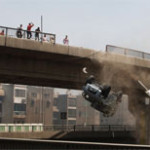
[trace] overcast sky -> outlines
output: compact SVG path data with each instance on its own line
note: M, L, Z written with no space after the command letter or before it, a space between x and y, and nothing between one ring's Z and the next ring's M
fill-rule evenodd
M150 48L150 0L0 0L0 10L1 26L17 27L22 23L25 30L28 23L32 21L35 25L33 31L37 27L41 25L41 15L43 16L44 32L55 33L57 39L57 43L61 43L65 35L69 35L70 45L94 49L99 50L105 50L106 44L113 45L149 52Z

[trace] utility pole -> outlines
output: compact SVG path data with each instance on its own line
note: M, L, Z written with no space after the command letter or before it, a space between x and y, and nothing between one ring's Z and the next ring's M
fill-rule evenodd
M41 14L41 32L43 32L43 16Z
M41 14L41 32L44 32L43 31L43 16ZM42 41L43 38L43 34L41 33L41 43L43 40Z

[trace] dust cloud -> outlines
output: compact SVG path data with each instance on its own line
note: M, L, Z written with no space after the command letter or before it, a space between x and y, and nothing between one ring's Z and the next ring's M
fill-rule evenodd
M138 80L142 81L149 89L150 87L150 78L149 73L150 75L150 70L147 68L135 66L127 64L112 62L107 62L103 61L103 62L94 61L94 64L96 64L97 68L95 72L93 70L93 75L95 75L96 79L101 83L107 84L111 85L113 91L116 92L121 90L123 93L128 95L129 97L129 105L130 109L135 116L136 116L138 110L142 111L145 107L145 98L146 96L145 91L138 82ZM99 67L98 65L99 63Z

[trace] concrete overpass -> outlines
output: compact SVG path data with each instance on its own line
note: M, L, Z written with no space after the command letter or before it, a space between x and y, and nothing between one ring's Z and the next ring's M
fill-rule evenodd
M0 82L13 83L32 85L39 85L55 87L68 88L80 89L84 81L84 75L81 68L87 64L91 64L91 60L86 56L93 52L91 50L85 51L81 50L80 48L76 49L75 47L69 48L71 47L56 44L44 43L39 42L31 40L6 37L1 36L0 39Z
M54 87L67 88L76 89L80 89L84 83L87 76L82 72L82 68L86 66L89 74L94 74L99 80L104 82L109 83L115 87L120 88L129 87L133 81L130 79L139 79L146 82L147 86L150 86L147 81L150 81L150 77L148 76L150 71L150 61L142 59L131 57L110 53L88 49L77 47L68 46L56 44L51 44L47 42L38 42L33 40L14 38L10 37L0 36L0 82L9 83L21 84L36 85L40 85Z

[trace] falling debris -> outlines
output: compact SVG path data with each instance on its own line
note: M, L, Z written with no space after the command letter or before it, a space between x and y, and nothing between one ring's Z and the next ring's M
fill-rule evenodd
M145 92L150 98L150 89L148 89L139 79L138 82L145 90Z
M83 73L87 74L88 72L87 73L87 68L85 67L82 69Z

